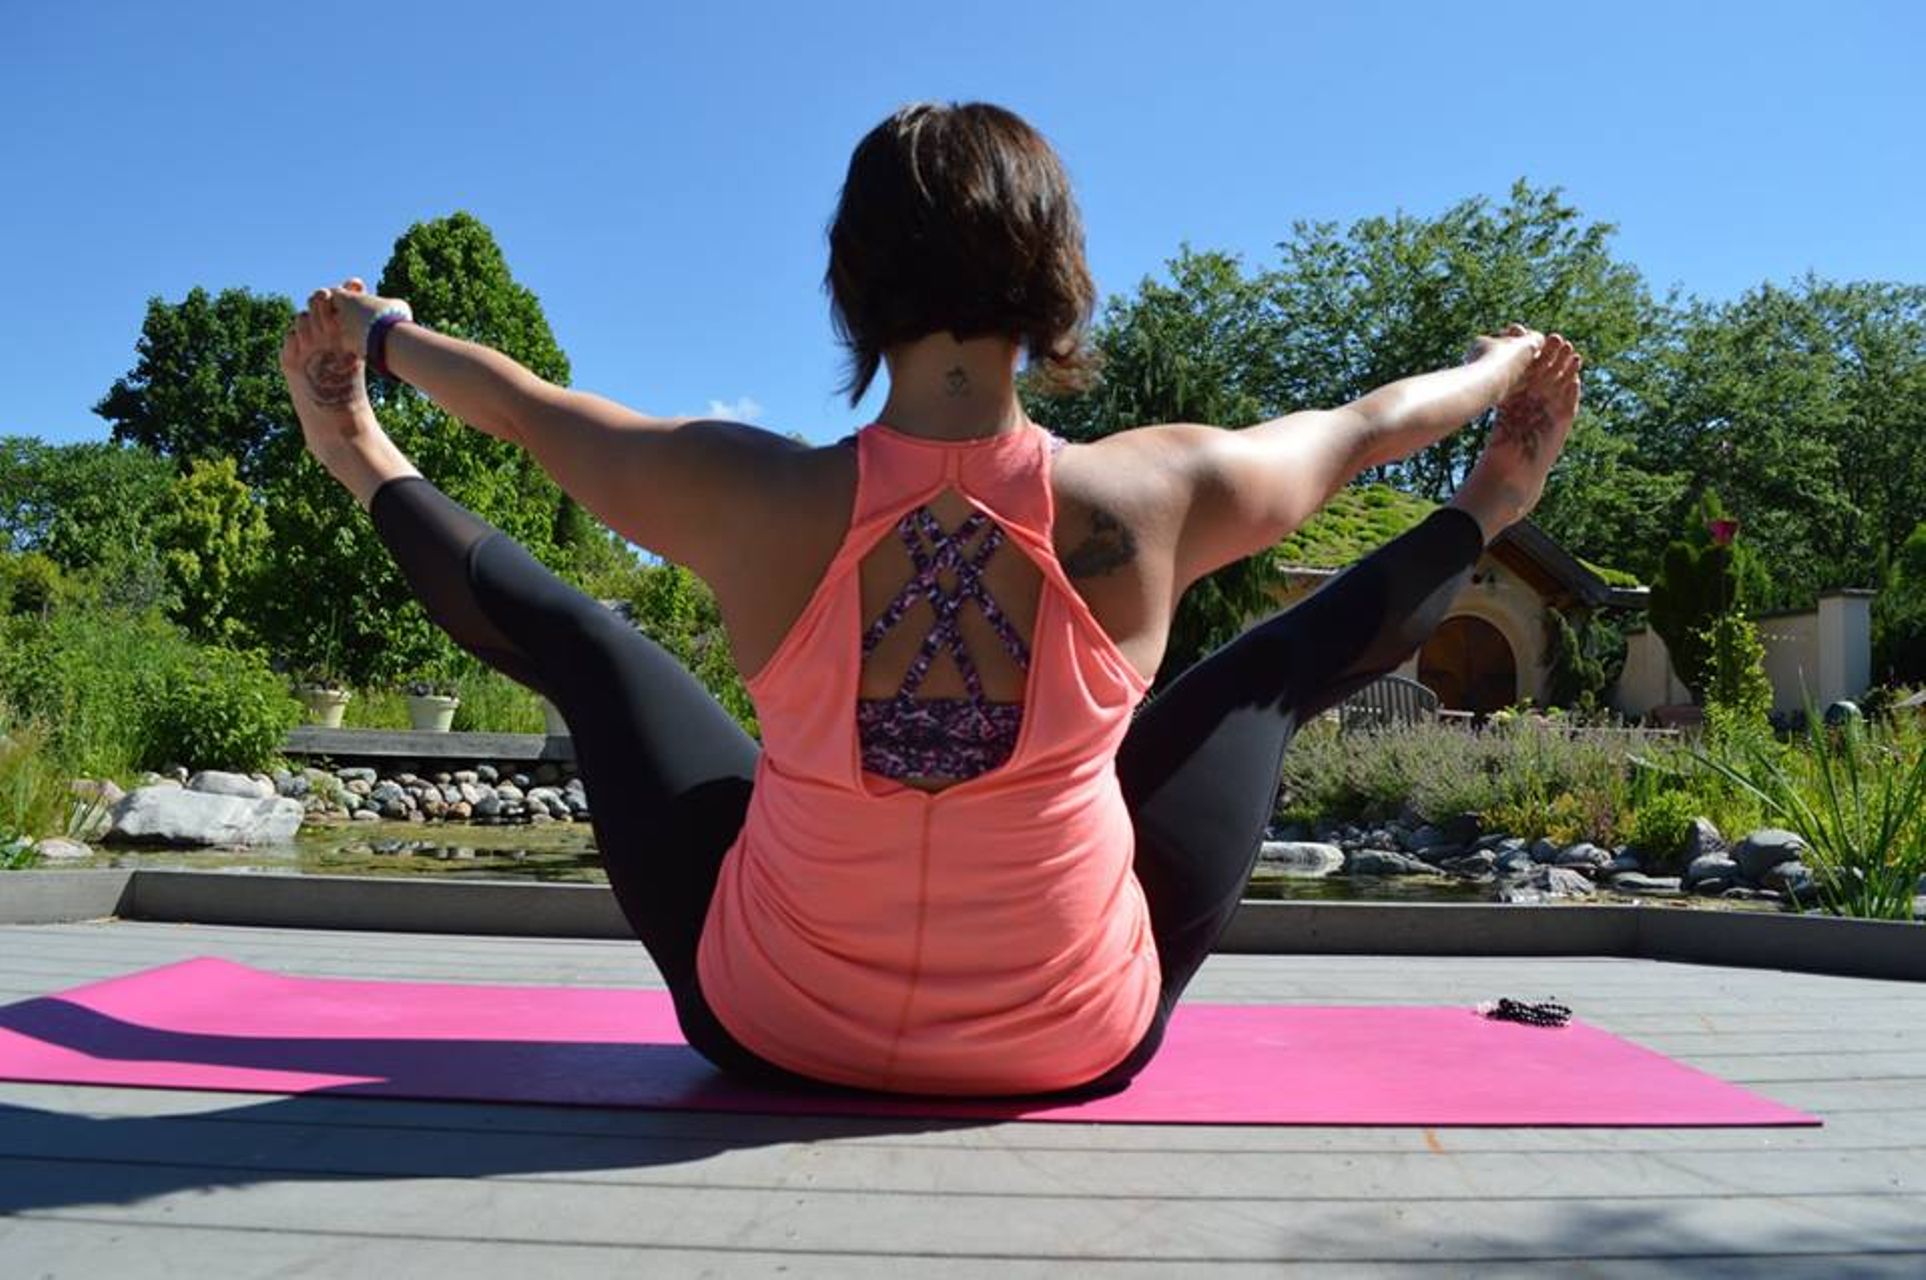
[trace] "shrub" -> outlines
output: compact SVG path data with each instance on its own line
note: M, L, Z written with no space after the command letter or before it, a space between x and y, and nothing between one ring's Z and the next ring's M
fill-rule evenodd
M1654 868L1667 871L1677 870L1681 865L1693 827L1694 819L1700 816L1696 799L1691 793L1681 790L1667 790L1654 795L1642 803L1633 814L1628 827L1629 843L1638 849Z
M137 764L151 768L178 763L200 768L220 768L246 772L264 769L275 761L287 730L300 719L300 705L289 695L283 678L272 672L259 652L207 648L198 650L188 660L154 674L143 688L146 709L143 738Z
M1475 732L1433 723L1380 731L1340 733L1327 724L1316 724L1301 732L1283 761L1283 817L1294 820L1359 820L1404 815L1435 823L1468 812L1478 813L1487 829L1614 843L1629 749L1622 737L1569 730L1521 716L1505 726Z
M1719 614L1701 636L1706 653L1704 698L1708 736L1722 742L1760 743L1770 738L1769 720L1774 694L1764 667L1765 650L1756 625L1735 610Z
M22 615L44 617L53 611L70 589L57 564L47 556L34 552L16 554L0 554L0 615Z
M149 702L145 689L193 655L193 645L158 613L77 608L60 611L45 620L13 619L0 643L0 693L23 718L37 722L46 729L45 751L64 769L93 776L125 775L142 759Z

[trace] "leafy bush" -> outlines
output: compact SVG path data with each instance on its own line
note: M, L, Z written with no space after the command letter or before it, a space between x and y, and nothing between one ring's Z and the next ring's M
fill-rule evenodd
M1708 736L1720 742L1744 742L1760 744L1770 739L1769 720L1774 694L1764 667L1765 650L1756 625L1733 609L1717 616L1701 635L1706 653L1704 697Z
M1637 848L1649 861L1648 865L1668 872L1680 867L1699 807L1693 794L1680 790L1666 790L1642 802L1632 815L1628 828L1629 843Z
M46 556L33 551L19 554L0 554L0 615L21 615L44 617L54 609L70 589L57 564Z
M1625 737L1565 729L1525 717L1476 733L1448 725L1424 724L1389 730L1340 733L1328 723L1314 724L1298 735L1283 763L1283 816L1292 820L1371 820L1403 815L1435 823L1469 811L1480 814L1485 825L1527 835L1611 843L1616 839L1630 745Z
M177 763L199 768L220 768L246 772L264 769L276 760L287 730L300 720L300 706L288 693L284 679L271 671L259 652L207 648L198 650L188 660L153 674L143 689L145 705L144 732L138 764L150 768Z
M57 612L46 620L12 619L0 641L0 693L22 718L37 722L46 729L45 749L61 768L92 776L127 775L143 760L152 685L192 657L195 648L178 630L153 611L134 614L90 608L75 608Z

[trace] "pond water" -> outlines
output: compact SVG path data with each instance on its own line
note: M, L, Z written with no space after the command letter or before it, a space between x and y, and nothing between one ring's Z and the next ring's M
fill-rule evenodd
M606 882L590 827L584 823L488 826L386 822L305 826L292 844L241 849L192 849L119 845L100 847L92 859L58 863L53 869L90 867L207 870L337 875L412 876L459 879L595 883ZM1437 877L1309 877L1280 875L1260 867L1246 891L1246 898L1267 900L1480 903L1490 900L1491 885ZM1622 896L1603 888L1592 902L1662 905L1694 909L1779 911L1777 903Z
M98 847L93 859L59 863L58 867L91 867L244 871L338 875L397 875L463 879L497 879L560 882L605 882L590 828L585 823L557 823L544 826L481 826L392 822L368 822L304 827L292 843L244 848L175 848L117 844Z

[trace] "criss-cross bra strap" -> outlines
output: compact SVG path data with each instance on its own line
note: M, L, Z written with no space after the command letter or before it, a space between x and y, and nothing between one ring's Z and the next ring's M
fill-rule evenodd
M984 583L983 570L1003 540L1003 530L980 511L972 513L953 531L945 531L925 505L908 512L896 526L915 568L912 576L864 634L862 647L865 657L903 618L916 599L927 599L936 617L906 672L896 700L908 703L921 685L939 651L947 647L955 660L970 700L979 709L987 705L978 668L970 656L961 630L960 615L965 601L974 601L994 630L1011 658L1027 670L1029 647ZM954 576L954 588L945 591L939 576L947 571ZM980 532L984 536L973 552L967 548Z

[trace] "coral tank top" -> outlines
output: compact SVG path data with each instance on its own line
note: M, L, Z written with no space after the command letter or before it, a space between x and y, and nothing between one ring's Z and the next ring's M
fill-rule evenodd
M744 825L724 859L698 948L698 982L715 1015L740 1043L768 1061L820 1080L872 1089L943 1094L1012 1094L1069 1088L1095 1078L1128 1054L1149 1027L1159 993L1158 962L1144 898L1133 871L1134 837L1113 762L1146 685L1070 584L1051 548L1050 436L1034 424L991 438L960 442L924 441L873 422L856 433L858 481L851 527L804 610L766 665L747 681L765 736ZM1042 586L1029 648L1020 730L1004 763L933 793L864 770L857 714L864 637L859 564L906 515L949 489L958 492L1042 572Z

